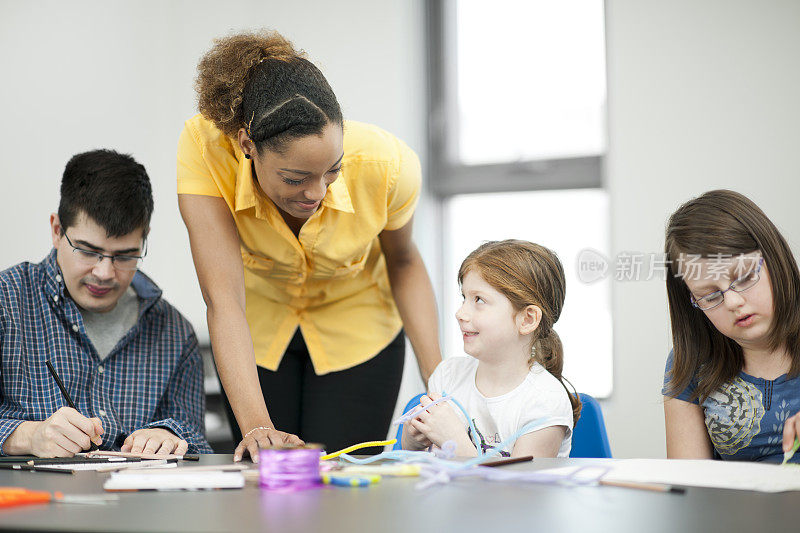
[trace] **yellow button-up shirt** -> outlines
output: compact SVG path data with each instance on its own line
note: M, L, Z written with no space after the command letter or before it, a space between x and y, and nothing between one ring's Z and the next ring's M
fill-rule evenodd
M330 185L319 209L307 221L296 238L274 204L256 190L251 162L246 159L236 143L199 114L187 121L179 140L177 160L178 194L197 194L224 198L231 212L239 234L246 290L246 314L254 344L256 364L275 371L296 329L300 327L317 375L352 367L376 356L398 333L402 325L390 288L385 261L378 237L382 230L398 230L410 221L417 203L421 182L421 171L418 157L405 143L376 126L350 121L345 122L343 167L338 179Z

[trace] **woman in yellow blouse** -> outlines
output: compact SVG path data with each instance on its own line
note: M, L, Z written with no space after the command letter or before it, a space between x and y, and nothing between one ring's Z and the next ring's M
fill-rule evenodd
M436 308L430 280L412 237L412 221L421 183L420 163L413 151L392 135L372 125L343 120L337 99L321 72L277 33L238 34L219 40L199 62L196 84L200 114L186 121L178 146L178 197L204 299L216 365L238 428L235 461L247 451L256 462L258 448L307 441L324 443L328 450L385 437L400 385L407 331L425 381L440 360Z

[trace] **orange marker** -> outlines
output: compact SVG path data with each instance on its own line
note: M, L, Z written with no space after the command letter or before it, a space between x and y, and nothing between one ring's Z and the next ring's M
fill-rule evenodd
M41 503L46 503L50 502L52 497L49 492L39 491L32 491L24 488L14 487L0 487L0 508L5 507L9 507L21 505Z

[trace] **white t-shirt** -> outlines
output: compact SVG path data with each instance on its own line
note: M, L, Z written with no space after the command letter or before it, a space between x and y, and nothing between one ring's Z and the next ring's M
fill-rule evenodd
M522 384L498 397L486 397L476 388L475 381L478 360L472 357L451 357L439 364L428 381L428 392L450 394L461 403L473 420L483 452L504 441L526 425L538 419L544 419L541 423L533 426L526 433L552 426L565 426L567 431L559 449L557 457L568 457L571 447L573 420L572 409L567 392L559 381L539 364L535 362ZM459 408L453 403L454 408L468 428L468 422ZM515 442L510 442L504 450L511 452Z

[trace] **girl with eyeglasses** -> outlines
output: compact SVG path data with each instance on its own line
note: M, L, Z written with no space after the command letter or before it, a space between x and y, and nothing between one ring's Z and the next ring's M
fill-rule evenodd
M682 205L668 220L665 248L668 264L667 288L674 350L668 356L663 388L668 458L714 458L732 460L780 462L800 431L800 276L797 265L787 242L761 209L745 196L727 189L708 192Z

